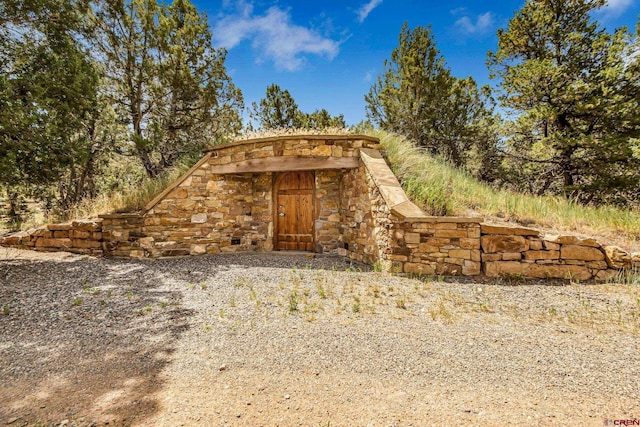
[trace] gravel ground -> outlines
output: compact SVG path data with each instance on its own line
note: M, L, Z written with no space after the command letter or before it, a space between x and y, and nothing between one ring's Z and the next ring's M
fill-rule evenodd
M42 254L1 248L0 259L0 425L218 426L227 425L411 426L464 424L475 425L602 425L607 420L640 418L640 290L639 286L545 283L531 281L412 279L369 271L366 266L349 264L343 258L300 254L240 254L143 261L89 258L60 253Z

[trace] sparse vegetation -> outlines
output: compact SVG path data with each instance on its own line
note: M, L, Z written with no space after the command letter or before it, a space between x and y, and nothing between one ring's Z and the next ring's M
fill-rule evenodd
M368 134L379 138L386 157L409 197L431 214L464 215L471 212L475 215L515 222L523 225L547 227L559 227L569 230L585 233L611 234L620 233L632 240L640 239L640 216L636 212L611 206L587 207L561 197L525 195L504 190L498 190L473 178L470 174L439 161L420 150L404 137L384 131L370 131Z

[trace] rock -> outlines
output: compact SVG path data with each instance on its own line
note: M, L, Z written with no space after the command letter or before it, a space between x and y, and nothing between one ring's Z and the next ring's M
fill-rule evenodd
M546 236L545 240L549 242L558 244L567 245L575 245L593 247L598 249L601 245L597 241L591 238L580 238L576 236L559 236Z
M584 281L593 278L591 271L587 267L576 265L550 265L528 264L524 272L524 276L535 278L550 278L567 279Z
M581 245L563 244L561 248L560 255L562 259L576 260L591 261L597 261L604 260L605 256L603 252L599 249L595 247L583 246Z
M520 227L515 227L497 226L485 224L481 224L481 233L484 235L508 235L531 236L539 236L539 232L538 230Z
M632 264L632 255L628 253L622 249L616 246L605 246L605 259L609 267L615 269L630 268Z
M481 239L481 244L482 248L485 253L508 252L522 252L529 249L528 241L524 237L520 236L484 235Z
M207 221L207 214L205 213L198 213L200 214L195 214L191 216L191 223L206 223Z
M484 265L484 274L490 277L498 277L504 275L524 275L524 266L526 265L518 261L496 261L494 262L486 262Z
M525 260L543 260L558 259L560 255L560 251L545 251L537 250L535 251L528 251L524 253Z

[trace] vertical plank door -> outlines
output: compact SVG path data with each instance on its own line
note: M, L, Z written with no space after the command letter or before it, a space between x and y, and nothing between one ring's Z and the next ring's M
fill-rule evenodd
M276 179L275 185L276 205L274 211L276 216L274 221L276 225L275 246L278 250L294 250L313 251L314 246L313 237L313 203L314 177L311 171L294 171L281 173Z

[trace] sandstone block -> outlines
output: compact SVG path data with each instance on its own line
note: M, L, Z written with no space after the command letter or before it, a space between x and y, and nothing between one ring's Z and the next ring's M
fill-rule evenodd
M558 259L560 255L560 251L551 251L535 250L531 250L523 253L526 260L549 260Z
M560 244L547 240L543 240L543 245L546 250L550 250L559 251L560 249Z
M332 148L331 146L321 145L323 146L318 146L313 148L311 151L311 155L316 156L331 156L332 154Z
M584 280L588 280L592 278L592 275L589 269L583 266L571 265L549 265L529 264L525 272L526 276L536 278L554 278L565 279Z
M628 253L622 249L616 246L605 246L605 259L608 266L614 269L629 268L632 264L632 256Z
M177 187L179 188L175 188L172 192L167 195L167 199L171 198L181 200L179 199L184 199L188 197L188 190L185 188Z
M485 224L481 224L481 230L482 234L493 235L508 235L531 236L538 236L540 231L532 229L520 227L515 227L497 226Z
M35 237L52 238L53 236L53 232L49 231L48 231L46 227L35 229L31 234Z
M461 238L459 244L461 249L480 249L480 239L470 238Z
M36 242L35 246L40 248L44 247L55 248L65 249L66 248L71 248L73 245L72 240L68 238L61 238L57 239L53 238L39 238Z
M523 275L524 269L525 264L515 261L497 261L493 262L484 262L484 274L490 277L498 277L502 275Z
M437 230L448 229L455 230L458 228L456 223L452 223L446 222L448 223L437 223L433 225L433 228Z
M53 237L56 238L68 238L71 230L69 231L54 231L53 233Z
M522 258L522 253L520 252L504 252L506 253L502 253L502 260L506 261L510 261L521 260Z
M509 235L486 235L481 237L481 244L482 248L485 253L508 252L521 252L529 249L528 242L523 236Z
M554 243L565 245L575 245L593 247L598 248L601 246L598 242L593 239L589 238L580 238L576 236L546 236L545 240Z
M462 268L462 274L466 276L468 276L479 275L481 271L481 263L479 262L470 261L466 260L463 265Z
M449 257L453 258L457 258L465 260L471 260L471 250L465 249L452 249L454 250L449 250Z
M74 230L95 232L102 231L102 226L103 222L100 218L95 220L78 220L72 222L72 227Z
M199 255L207 253L207 246L204 244L192 244L190 248L190 254L193 255Z
M407 273L412 274L427 275L431 275L435 273L435 269L433 265L429 264L417 263L404 263L404 272Z
M542 239L531 238L529 240L529 246L530 250L538 251L543 249Z
M606 261L593 261L585 263L586 267L593 269L600 270L605 270L609 268L609 267Z
M498 253L494 253L490 254L482 253L481 258L483 262L489 262L498 261L502 260L502 254Z
M47 225L47 229L50 231L67 231L71 229L73 225L69 222L66 223L50 224Z
M152 249L154 246L155 239L152 237L144 237L139 239L138 238L138 243L141 248L148 249Z
M458 230L459 229L453 230L448 230L444 229L446 230L435 230L434 235L435 237L440 238L468 238L473 236L470 236L466 229Z
M73 247L75 248L92 249L96 249L101 247L101 242L92 240L80 239L73 239L72 242Z
M405 243L419 244L420 242L420 235L419 233L415 233L407 232L404 236Z
M198 214L193 214L191 217L191 223L196 223L198 224L207 222L207 214L205 213L200 213Z
M584 246L581 245L563 244L561 248L560 254L561 258L566 259L589 261L597 261L604 260L605 256L600 249L596 247Z
M87 239L91 238L92 233L88 231L74 230L69 230L69 237L73 238L74 239Z

